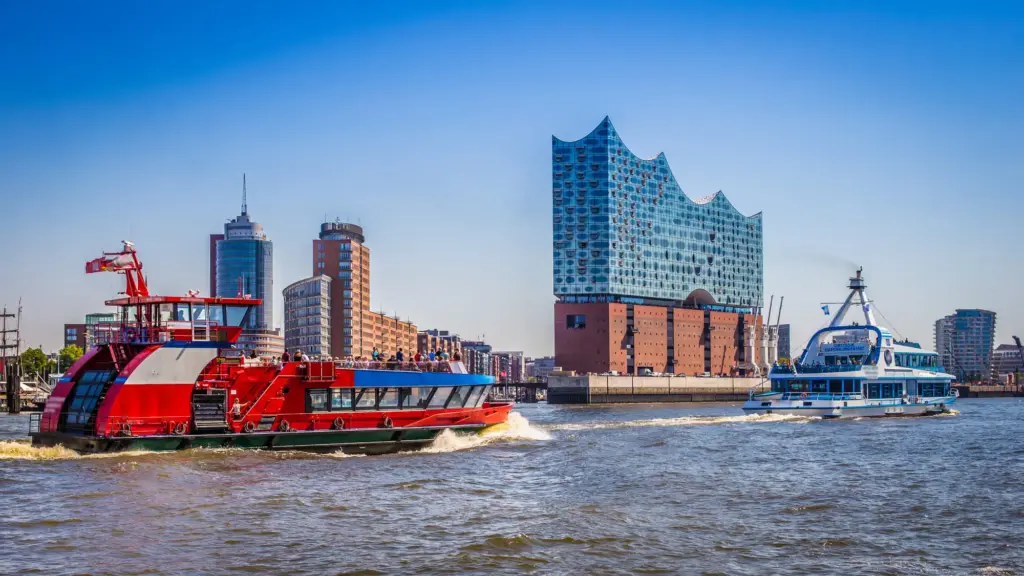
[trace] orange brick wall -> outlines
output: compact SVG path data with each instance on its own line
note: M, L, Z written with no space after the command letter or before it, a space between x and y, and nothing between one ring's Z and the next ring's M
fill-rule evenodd
M667 372L667 308L636 305L633 309L633 326L637 331L634 335L634 367L649 367L655 372Z

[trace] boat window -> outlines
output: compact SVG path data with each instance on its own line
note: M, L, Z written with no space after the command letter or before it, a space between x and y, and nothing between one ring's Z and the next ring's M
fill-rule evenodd
M388 388L386 389L382 389L378 394L378 407L381 409L395 409L399 408L399 388Z
M192 305L192 321L207 321L207 310L206 305L197 303Z
M376 404L376 399L375 397L376 389L370 388L363 388L356 391L357 396L355 402L355 409L373 409Z
M452 387L438 387L435 391L428 404L428 408L443 408L446 404L454 388Z
M307 412L321 412L328 411L328 389L311 389L307 391Z
M460 408L464 406L471 388L467 386L459 386L452 396L447 406L449 408Z
M826 392L826 386L827 380L812 380L811 383L811 392L822 393Z
M352 408L352 389L333 388L331 391L331 411L350 409Z
M406 388L402 389L403 393L401 403L401 407L407 409L425 408L432 388Z
M486 386L477 386L472 391L466 404L466 407L478 407L481 403L482 399Z
M175 304L174 320L179 321L189 321L190 317L189 306L188 304Z
M874 399L880 398L880 384L876 382L872 382L868 384L868 392L867 397Z
M850 392L856 394L861 393L861 389L862 381L860 380L849 380L846 389Z
M882 383L882 398L889 398L893 397L893 385L890 383Z
M158 307L158 321L160 324L164 324L171 320L173 316L173 304L169 303L161 303Z
M249 307L240 305L229 305L225 307L226 309L226 325L238 327L242 325L249 312Z
M788 390L791 392L795 392L799 393L808 391L808 381L802 380L789 380Z
M224 311L222 305L209 305L209 321L218 325L224 325Z
M844 381L840 379L831 379L829 381L828 392L834 394L839 394L843 393L843 385Z
M771 384L771 388L772 392L784 392L785 388L785 381L781 380L772 380Z

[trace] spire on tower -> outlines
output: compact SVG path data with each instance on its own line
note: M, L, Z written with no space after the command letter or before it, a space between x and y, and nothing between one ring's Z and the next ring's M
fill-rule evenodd
M247 210L246 187L246 177L244 172L243 175L243 192L242 211L242 215L247 215Z

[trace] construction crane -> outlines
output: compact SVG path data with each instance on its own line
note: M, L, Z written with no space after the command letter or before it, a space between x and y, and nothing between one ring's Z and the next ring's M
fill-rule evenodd
M1012 336L1013 340L1014 340L1020 355L1020 360L1021 368L1024 368L1024 347L1021 342L1020 338L1017 336ZM1018 369L1016 372L1015 380L1015 384L1019 391L1021 388L1021 383L1018 381L1019 375L1022 370Z

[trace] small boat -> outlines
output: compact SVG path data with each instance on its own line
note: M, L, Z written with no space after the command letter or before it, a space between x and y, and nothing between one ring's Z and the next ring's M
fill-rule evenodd
M378 454L423 447L443 431L476 432L507 421L512 403L486 401L495 378L469 373L461 362L394 363L342 362L322 358L285 361L269 358L246 358L234 346L252 309L262 301L251 298L199 297L197 293L176 297L150 296L134 246L125 241L123 250L89 262L85 272L115 271L126 276L125 296L105 303L119 310L117 325L112 328L110 341L91 348L59 379L41 414L31 415L30 434L34 446L62 445L81 453L221 447L331 451L366 454Z
M955 377L944 372L937 353L922 349L919 344L907 341L896 341L889 330L876 323L861 269L850 280L848 288L852 291L828 326L818 331L812 336L798 361L791 363L775 363L769 374L770 391L752 390L743 408L746 413L796 415L828 418L932 415L951 412L958 395L951 385ZM846 322L845 317L856 305L863 311L864 323Z

